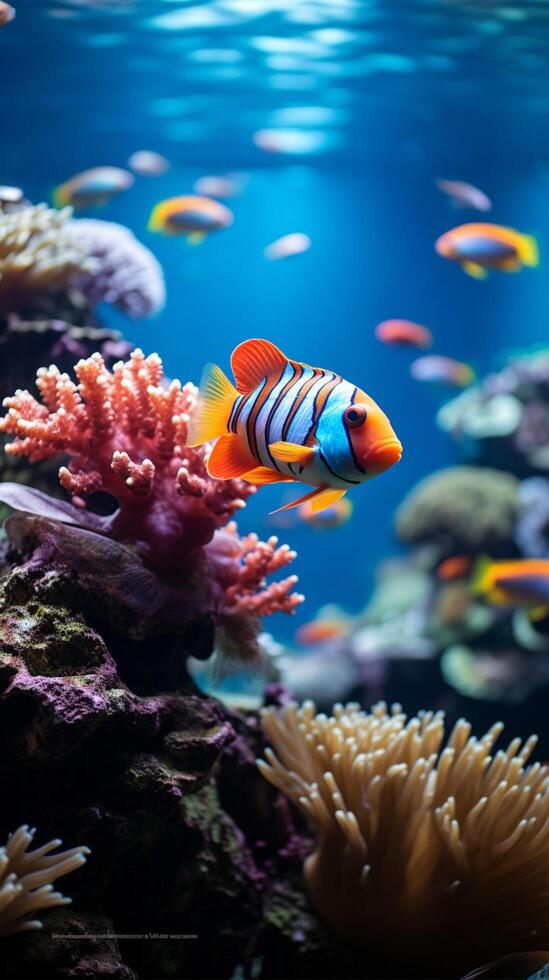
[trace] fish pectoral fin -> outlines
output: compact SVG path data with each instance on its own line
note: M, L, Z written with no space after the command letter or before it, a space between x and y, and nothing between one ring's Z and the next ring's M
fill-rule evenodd
M220 437L214 447L207 465L209 475L215 478L228 479L240 477L256 468L257 462L243 443L238 435L228 434Z
M258 485L265 485L280 482L296 482L292 477L284 475L267 467L259 466L241 475L241 478L251 483Z
M195 231L187 234L187 243L192 246L197 246L203 243L207 236L206 232L200 231Z
M237 389L241 393L248 393L257 388L265 378L281 373L288 363L288 359L276 346L267 340L257 339L250 339L239 344L235 349L231 357L231 365Z
M339 500L347 491L344 489L336 489L328 487L317 487L312 491L294 501L279 508L270 514L275 514L299 506L306 502L310 502L311 509L313 513L317 513L331 506Z
M223 435L227 432L229 418L238 394L235 388L217 365L213 364L207 364L204 369L200 384L197 404L191 414L187 442L188 446L193 447Z
M285 463L299 463L303 465L311 462L315 455L316 451L314 447L306 446L284 441L280 441L269 444L268 448L273 457L278 460Z
M468 261L462 263L463 271L470 276L477 279L481 280L486 278L488 273L486 269L482 266L476 263Z

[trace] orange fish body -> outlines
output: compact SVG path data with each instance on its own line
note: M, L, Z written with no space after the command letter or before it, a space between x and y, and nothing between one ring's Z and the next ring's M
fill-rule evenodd
M486 560L479 562L473 580L473 591L483 596L494 605L514 606L523 605L532 607L549 606L549 559L518 559L510 561L494 561Z
M216 365L208 365L203 374L197 408L190 420L188 441L191 446L217 439L208 464L209 475L220 479L241 478L256 484L297 481L315 486L313 491L281 509L287 509L309 501L313 511L318 512L334 504L351 488L381 473L400 460L402 448L387 417L370 396L335 373L290 360L272 342L254 339L242 343L234 351L230 361L236 382L234 386Z
M345 623L341 620L322 620L318 619L305 624L296 631L296 641L302 645L312 645L329 641L340 637L345 634Z
M450 230L438 238L435 244L437 253L448 260L458 262L466 273L476 278L485 278L489 269L495 269L506 272L517 272L525 266L536 267L539 263L537 243L533 237L519 232L513 229L489 223L477 223L465 224Z
M472 560L469 556L461 555L456 555L448 558L441 562L437 569L437 577L442 581L450 581L461 578L466 578L471 570L472 564Z
M199 244L210 233L230 226L234 219L232 212L224 205L217 201L207 197L198 195L184 195L165 200L157 204L152 211L148 225L148 230L154 232L161 232L167 235L185 235L191 244Z

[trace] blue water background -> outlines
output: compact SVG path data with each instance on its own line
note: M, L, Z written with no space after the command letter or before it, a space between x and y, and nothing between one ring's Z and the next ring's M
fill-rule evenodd
M239 526L264 536L275 532L299 552L295 567L308 601L291 624L280 616L268 626L284 637L328 601L356 610L365 605L378 561L398 551L392 528L396 508L409 489L424 475L455 460L455 450L435 425L435 410L447 394L418 384L408 376L412 353L383 347L374 337L375 324L388 317L405 317L429 325L436 337L435 351L469 361L482 374L506 350L547 341L547 267L476 282L434 253L434 239L454 224L477 218L474 211L454 212L433 183L437 177L469 179L493 197L491 219L538 235L543 255L549 241L548 4L405 0L379 2L294 0L292 4L263 0L91 4L20 0L15 21L0 31L0 183L20 185L34 202L50 199L53 187L80 170L100 164L124 165L130 153L143 148L164 152L173 166L167 175L153 179L137 178L134 187L102 210L82 213L127 224L162 262L169 292L166 310L152 321L132 322L108 309L103 316L148 352L158 349L169 375L198 381L204 361L214 360L227 370L231 351L243 339L257 335L274 341L291 357L337 371L369 392L387 412L406 449L400 465L353 493L353 521L337 531L321 533L299 523L280 531L269 522L268 511L288 499L287 487L262 488L239 518ZM198 176L244 170L250 177L242 194L230 202L236 222L198 247L147 233L147 216L158 199L189 192ZM323 147L307 155L265 154L251 141L255 129L279 126L289 108L291 118L310 122L293 128L322 133ZM298 230L312 238L310 253L282 262L267 262L262 251L274 238Z

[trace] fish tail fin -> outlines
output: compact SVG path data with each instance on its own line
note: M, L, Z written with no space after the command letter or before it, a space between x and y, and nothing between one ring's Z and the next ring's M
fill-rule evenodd
M470 276L477 279L481 280L486 278L488 273L486 269L482 266L476 263L468 261L462 263L463 271Z
M488 574L491 567L491 560L485 556L478 559L474 567L470 582L472 592L477 595L486 595L490 590L488 579Z
M191 416L189 426L188 445L192 447L214 439L227 433L230 415L235 402L238 397L238 392L220 368L214 364L207 364L204 369L200 385L197 404Z
M52 196L54 207L58 208L62 208L66 206L69 202L69 198L62 184L54 189Z
M522 235L521 238L520 253L520 257L524 265L531 267L537 267L539 264L539 252L537 240L534 236L528 235Z
M147 230L151 232L156 232L164 230L165 220L167 212L166 205L162 202L154 207L150 215L147 227Z

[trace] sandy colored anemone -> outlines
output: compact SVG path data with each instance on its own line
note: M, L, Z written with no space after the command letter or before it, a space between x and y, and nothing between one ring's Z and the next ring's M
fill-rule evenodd
M42 923L38 918L28 918L43 909L69 904L72 900L53 890L52 882L83 865L90 851L87 847L78 846L66 851L50 854L63 843L58 839L52 840L41 847L29 852L28 848L36 831L23 824L10 836L5 846L0 848L0 936L42 928Z
M73 210L67 207L61 211L50 209L44 204L35 206L31 206L9 213L0 214L0 310L12 310L34 295L60 290L68 285L76 273L93 272L96 267L96 260L89 257L89 250L85 243L79 243L72 234L69 221Z
M515 738L505 751L492 751L503 726L497 723L480 739L475 738L467 721L458 720L445 745L443 713L424 712L408 721L400 706L379 703L368 714L355 704L335 705L332 717L317 713L311 701L299 708L267 709L263 715L264 730L273 747L259 764L262 773L310 818L317 832L316 848L305 862L305 875L311 899L320 915L338 931L373 948L414 961L470 967L510 952L546 947L549 940L549 782L547 766L525 765L537 741L534 735L524 743Z

